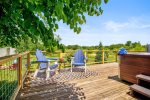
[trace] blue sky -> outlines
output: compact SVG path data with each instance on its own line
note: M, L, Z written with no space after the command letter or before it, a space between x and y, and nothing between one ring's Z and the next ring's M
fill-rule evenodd
M98 45L100 41L104 44L102 45L107 45L120 43L124 43L129 40L130 40L134 42L140 41L143 45L144 44L150 43L150 0L109 0L108 4L104 4L103 2L102 7L104 11L102 16L90 16L86 15L86 24L83 24L81 28L82 28L82 30L80 34L77 34L72 31L67 25L61 22L59 24L59 28L56 34L59 34L62 39L61 43L65 44L66 45L74 45L74 44L90 46L93 45Z

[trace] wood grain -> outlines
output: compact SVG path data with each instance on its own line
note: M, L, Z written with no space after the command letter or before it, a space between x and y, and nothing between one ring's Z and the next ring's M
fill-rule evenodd
M98 72L96 73L100 73L96 76L92 76L87 78L70 80L61 84L59 82L55 83L51 83L45 84L47 83L34 87L30 86L30 82L33 80L30 80L28 85L25 85L23 90L20 91L20 94L19 94L17 99L26 100L40 100L38 99L45 100L136 100L138 99L134 98L128 94L129 92L129 84L120 80L118 77L118 63L109 63L105 64L99 64L88 66L88 70ZM36 84L38 84L38 80L37 79Z
M120 78L123 80L125 80L132 83L136 83L137 82L136 75L140 74L149 75L150 77L150 57L149 53L147 56L146 54L142 55L143 54L138 55L134 54L136 55L132 54L128 54L126 55L120 56L120 65L119 63L120 69Z

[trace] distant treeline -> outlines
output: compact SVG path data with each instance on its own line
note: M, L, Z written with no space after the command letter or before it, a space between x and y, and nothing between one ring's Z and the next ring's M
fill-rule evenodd
M28 43L21 41L20 42L21 46L16 47L16 50L19 52L23 52L28 50L29 51L35 51L37 48L44 51L49 51L47 52L52 51L56 51L60 50L59 48L55 47L51 48L53 47L45 47L41 41L40 42L32 43L30 38L27 42ZM109 46L103 46L103 44L101 41L100 44L102 45L102 49L107 50L118 50L123 47L127 49L128 50L146 50L146 46L145 45L141 45L141 44L140 42L136 42L128 41L124 44L113 44ZM79 49L88 50L98 50L99 48L99 44L95 46L88 46L72 45L67 45L69 46L62 45L65 47L63 47L65 51L70 50L75 50ZM49 50L52 49L54 50Z
M146 50L146 45L141 45L141 43L139 41L137 42L128 41L124 44L113 44L109 46L103 46L103 49L108 50L117 50L123 47L124 48L126 48L128 50ZM78 49L89 50L98 50L99 45L95 46L87 46L73 45L67 45L69 46L65 46L66 51L68 49L74 50Z

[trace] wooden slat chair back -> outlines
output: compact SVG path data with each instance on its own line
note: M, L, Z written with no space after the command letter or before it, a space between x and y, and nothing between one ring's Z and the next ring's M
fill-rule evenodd
M82 50L77 50L75 54L74 55L73 59L71 61L71 72L73 67L82 66L85 68L85 73L86 71L86 56L85 58L84 54Z

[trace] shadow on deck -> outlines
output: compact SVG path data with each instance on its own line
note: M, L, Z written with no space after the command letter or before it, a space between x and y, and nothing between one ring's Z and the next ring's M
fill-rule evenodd
M45 74L39 74L38 78L37 79L33 79L32 77L33 73L30 73L26 79L24 86L24 87L19 93L16 99L27 100L36 100L40 99L45 100L85 100L83 99L90 100L136 100L136 99L130 96L129 93L129 83L119 80L118 75L118 64L116 63L109 63L107 64L100 64L88 66L88 70L86 74L85 75L83 71L78 69L74 69L74 72L72 73L67 69L63 69L58 73L60 74L55 74L53 77L48 80L44 80Z

